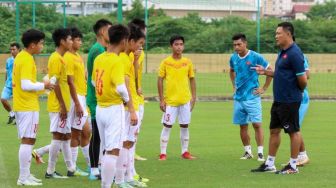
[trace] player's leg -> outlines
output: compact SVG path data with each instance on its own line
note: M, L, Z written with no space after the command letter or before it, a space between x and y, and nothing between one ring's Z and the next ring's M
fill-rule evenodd
M193 156L192 156L190 152L189 151L189 126L191 119L191 113L190 104L189 102L185 104L178 107L178 111L177 111L180 127L180 133L181 151L181 156L182 158L191 160L197 158Z
M89 146L90 142L91 130L88 119L84 125L81 136L80 142L82 150L83 155L88 168L87 169L88 174L90 171L90 163Z
M92 180L96 180L100 178L100 173L98 168L100 149L100 139L99 132L95 116L96 112L96 106L94 105L90 105L91 104L88 105L91 113L91 127L92 133L89 146L89 149L91 168L89 179Z
M47 154L48 152L49 154L50 144L47 145L42 147L41 147L37 149L34 149L32 153L32 156L35 160L37 164L44 164L45 162L43 160L43 155Z
M290 157L289 164L285 166L282 170L278 171L277 174L293 174L298 173L297 164L299 152L300 145L301 143L301 136L299 124L299 111L300 103L291 103L289 104L283 104L281 105L280 118L282 126L284 129L285 133L288 133L290 138L290 149L291 153Z
M262 98L258 97L251 100L245 101L244 104L246 112L248 113L249 121L252 122L253 127L255 132L255 138L257 145L258 161L264 161L263 150L264 135L262 127L262 112L261 99Z
M250 136L248 130L248 114L245 109L242 101L236 101L235 99L234 103L233 118L233 123L240 126L240 136L244 149L244 153L242 157L239 159L249 159L253 158L251 146L250 141Z
M309 163L309 158L307 154L303 138L301 134L301 142L299 152L298 161L297 165L300 166L304 165L308 163ZM303 120L308 109L309 105L309 101L305 102L307 103L301 103L299 111L299 118L300 127L302 126Z
M15 119L15 115L13 111L12 110L10 103L8 102L12 96L12 89L7 87L4 87L1 95L1 102L6 111L9 113L9 118L7 124L12 124Z
M17 121L18 135L21 140L21 142L19 150L19 164L20 168L18 182L17 180L17 185L37 186L42 185L42 181L36 178L30 174L30 170L31 162L32 155L31 154L36 140L36 136L38 128L39 113L37 112L16 112Z
M178 109L177 107L167 106L166 105L166 109L162 117L161 123L163 124L163 128L161 132L160 141L160 153L159 160L166 160L167 156L167 147L169 139L172 126L175 122L177 115Z
M144 104L140 104L139 107L139 123L140 121L138 133L140 133L140 129L141 129L142 122L144 115ZM135 148L135 160L143 161L147 160L146 158L142 157L141 156L137 154L136 149L136 147L137 141L134 146ZM136 174L136 172L133 173Z

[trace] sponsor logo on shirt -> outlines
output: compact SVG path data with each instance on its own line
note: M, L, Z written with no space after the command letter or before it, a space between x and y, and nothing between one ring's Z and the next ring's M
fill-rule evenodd
M251 65L251 62L249 61L246 62L247 65Z

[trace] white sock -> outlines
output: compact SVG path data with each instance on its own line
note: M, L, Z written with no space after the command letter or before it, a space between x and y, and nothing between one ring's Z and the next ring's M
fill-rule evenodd
M133 173L132 171L133 175L133 176L137 174L135 167L135 158L133 161ZM135 157L136 152L136 148L137 140L134 144L133 149L134 147L134 152L133 156Z
M59 151L60 150L62 141L58 140L52 140L50 146L49 156L47 172L48 174L52 174L54 173L56 164Z
M104 147L103 149L103 144L101 141L100 146L100 151L99 149L100 153L99 154L98 167L101 166L101 163L103 155Z
M307 157L307 152L305 151L302 152L301 153L300 151L299 156L306 157Z
M275 156L271 156L269 154L265 163L265 164L269 166L269 167L274 166L275 160Z
M83 147L81 147L83 155L85 159L87 166L90 167L90 163L89 148L89 144Z
M189 141L189 129L187 128L180 128L180 137L182 150L182 154L188 151Z
M32 153L33 145L23 144L21 144L19 150L19 164L20 168L19 179L22 181L24 181L28 179L30 175L30 168L32 155L30 154Z
M258 155L259 153L263 154L263 146L258 146Z
M68 171L73 171L71 172L75 171L75 166L73 164L72 160L72 156L70 144L70 140L66 140L68 141L62 141L61 149L62 149L64 161L65 161Z
M10 111L9 114L10 117L14 117L15 115L16 114L12 111Z
M43 157L44 154L49 153L50 145L51 144L47 145L43 147L36 149L36 153L41 157Z
M76 164L78 156L78 146L76 147L71 147L72 159L73 164L76 169Z
M102 188L111 188L112 183L113 181L113 177L115 177L116 171L116 165L118 157L119 156L111 155L104 155L102 158L102 172L101 170L102 183L101 181Z
M161 154L166 154L167 147L169 139L171 128L163 127L161 134L160 141Z
M125 174L127 166L128 150L129 149L123 148L119 150L119 156L117 162L117 166L115 178L115 182L116 184L120 184L125 182Z
M89 172L93 175L99 175L100 173L98 168L91 168L91 172Z
M290 158L290 166L294 169L296 169L297 162L297 158L293 159L294 158Z
M244 146L244 150L250 154L252 154L252 150L251 145L246 145L248 146Z
M133 147L129 149L128 156L128 160L126 172L126 182L129 182L134 180L134 175L135 175L134 173L135 169L134 171L135 166L133 165L135 165L134 160L135 148L133 145Z

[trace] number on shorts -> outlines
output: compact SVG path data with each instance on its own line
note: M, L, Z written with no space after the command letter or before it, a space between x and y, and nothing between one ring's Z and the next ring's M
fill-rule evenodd
M38 128L38 124L34 124L34 133L36 133Z
M170 114L166 114L165 119L166 122L169 122L170 120Z
M98 95L102 95L103 91L103 83L102 79L101 79L104 73L104 70L101 70L97 69L96 72L96 90Z
M78 118L77 121L76 125L77 123L77 126L81 125L81 118Z
M60 128L64 128L66 123L66 120L64 119L62 119L60 123Z

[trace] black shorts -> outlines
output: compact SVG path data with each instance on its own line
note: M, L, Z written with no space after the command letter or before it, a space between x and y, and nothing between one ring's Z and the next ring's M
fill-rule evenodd
M299 114L300 102L290 103L285 103L273 102L271 110L271 116L270 129L283 128L286 134L287 133L292 133L300 131L299 120Z

